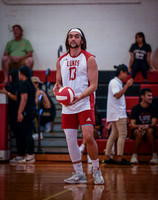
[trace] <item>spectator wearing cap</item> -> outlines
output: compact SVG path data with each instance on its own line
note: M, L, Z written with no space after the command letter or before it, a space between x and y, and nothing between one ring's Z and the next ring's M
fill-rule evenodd
M25 65L31 68L32 70L34 62L33 57L33 49L31 44L30 41L24 38L23 37L23 30L21 26L17 24L13 26L12 27L14 38L14 39L7 42L2 59L2 68L4 76L4 83L7 83L8 81L8 73L11 69L15 68L18 69L22 66Z
M18 74L20 82L19 88L17 93L17 97L18 113L17 118L19 129L18 142L19 148L19 155L23 158L18 161L20 163L33 163L35 162L34 149L34 141L32 136L33 126L33 121L35 113L36 106L35 103L35 88L31 80L31 72L30 68L26 66L22 66L19 70ZM24 157L25 153L27 153L27 157Z
M38 109L38 100L41 94L43 97L40 103L40 109L42 109L42 113L40 117L40 130L42 130L46 132L48 132L52 131L54 125L54 121L56 114L56 108L51 98L46 92L41 89L41 85L43 84L37 76L32 76L31 79L35 87L36 91L35 99L37 111ZM36 112L36 119L38 119L38 112ZM37 126L36 129L37 131Z
M124 159L123 158L123 151L124 147L125 139L127 135L127 122L126 105L125 98L124 94L129 87L133 84L133 78L129 79L123 87L123 83L127 78L130 73L127 66L123 64L116 66L113 67L116 69L116 75L110 82L108 88L107 112L107 122L112 124L111 131L111 133L108 139L105 152L105 160L102 161L102 163L113 164L113 163L122 164L126 164L124 165L130 164L129 162ZM110 157L113 145L115 142L117 138L117 161L115 161L111 158Z

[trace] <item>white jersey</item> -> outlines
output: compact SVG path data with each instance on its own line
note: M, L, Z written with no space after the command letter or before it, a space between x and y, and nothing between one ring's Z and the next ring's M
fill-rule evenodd
M72 57L69 53L65 54L59 58L60 62L61 74L62 78L62 82L63 86L67 86L72 88L76 96L80 95L83 91L87 89L89 85L88 78L87 63L87 59L93 55L83 50L81 50L80 54L76 57ZM85 110L94 110L94 94L90 94L92 95L86 97L82 99L78 102L71 106L65 107L67 106L62 106L62 113L65 114L69 114L78 113Z

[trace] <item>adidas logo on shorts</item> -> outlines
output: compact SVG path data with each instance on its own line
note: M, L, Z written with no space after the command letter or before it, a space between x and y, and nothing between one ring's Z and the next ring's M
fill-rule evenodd
M86 121L91 121L90 117L89 119L88 117Z

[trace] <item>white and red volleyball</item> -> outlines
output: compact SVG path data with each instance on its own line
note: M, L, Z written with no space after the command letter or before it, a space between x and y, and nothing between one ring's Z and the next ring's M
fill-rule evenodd
M73 101L75 96L74 91L73 92L72 88L68 87L61 87L57 92L56 94L56 98L59 103L65 105L67 105Z

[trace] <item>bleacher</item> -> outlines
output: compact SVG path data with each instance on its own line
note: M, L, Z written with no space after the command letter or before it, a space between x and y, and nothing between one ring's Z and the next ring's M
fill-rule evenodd
M55 124L53 132L49 133L43 133L43 140L40 141L40 145L42 150L42 154L41 157L37 157L40 159L54 159L55 154L59 154L57 159L62 160L70 159L66 157L68 154L67 145L66 141L65 136L61 127L61 106L56 100L52 91L54 83L55 83L56 71L50 71L50 75L48 76L48 80L51 84L49 89L48 87L48 92L51 97L56 105L57 111L57 115L55 120ZM96 92L96 102L98 110L99 115L102 120L102 130L101 139L96 139L98 146L100 156L104 154L104 150L106 146L108 134L107 130L104 126L106 119L106 108L107 100L108 84L110 80L114 77L114 71L99 71L99 79L98 88ZM153 102L158 105L158 72L148 73L148 83L144 83L143 80L142 74L139 72L136 77L133 85L129 88L125 94L127 111L130 116L131 109L134 105L138 104L139 100L139 93L142 88L147 87L151 88L153 92ZM133 153L134 141L131 137L131 131L129 126L128 129L128 135L126 139L124 151L124 155L130 155ZM144 141L140 149L139 154L143 155L147 155L151 154L150 148L147 142ZM33 75L40 77L41 81L45 82L45 70L40 71L38 70L34 70ZM11 135L11 153L16 154L15 139L13 135ZM38 150L38 145L39 145L38 141L35 141L35 154L39 153ZM156 134L157 140L156 138L157 151L158 153L158 124L156 130ZM82 140L81 135L79 130L78 139L78 143L81 144ZM0 72L0 80L3 80L2 70ZM52 154L52 158L44 157L43 156ZM86 154L86 149L85 152ZM59 156L60 153L60 158Z

